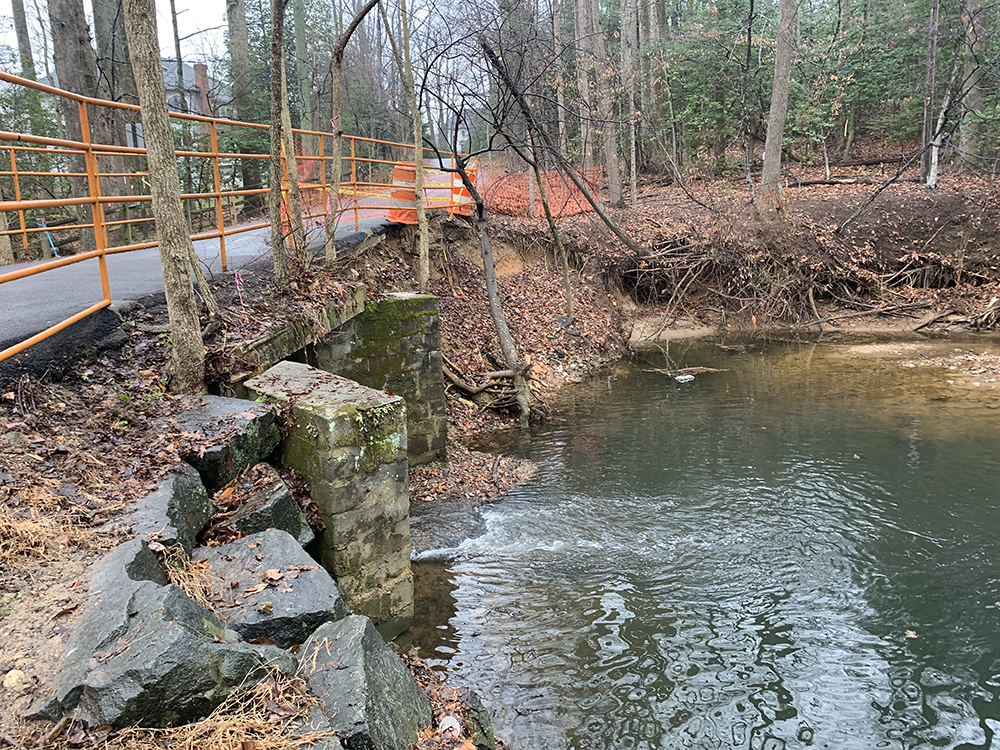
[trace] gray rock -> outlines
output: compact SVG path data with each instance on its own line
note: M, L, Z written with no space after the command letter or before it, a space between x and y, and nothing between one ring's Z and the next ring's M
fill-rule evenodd
M495 750L496 743L489 714L476 693L471 691L466 695L469 707L468 725L473 742L478 750Z
M227 625L247 640L268 639L283 648L302 643L322 624L345 618L349 613L345 597L329 573L317 564L291 535L283 531L271 529L222 546L196 549L193 559L208 561L211 565L212 575L220 581L220 588L226 598L232 597L232 606L221 606L217 609ZM258 593L247 596L243 593L249 588L265 583L264 574L270 570L276 570L282 575Z
M90 576L90 597L80 618L72 629L55 693L40 698L29 709L28 718L41 718L56 721L79 702L91 656L126 633L130 623L130 602L139 588L146 584L162 586L167 584L167 580L156 556L142 539L133 539L118 546L95 563Z
M293 729L291 733L297 736L307 735L311 733L332 731L331 725L322 709L314 706L310 711L309 716L300 724ZM337 736L332 736L326 739L319 740L308 746L310 750L342 750L343 746Z
M197 537L213 514L215 509L197 472L187 464L181 464L168 477L155 492L139 500L128 519L134 526L134 533L142 538L155 533L161 543L168 547L181 546L189 554L194 545Z
M273 468L265 464L256 467L264 474L265 480L253 489L233 516L229 519L228 524L247 534L261 532L271 528L282 530L290 534L303 546L311 542L315 538L299 505L292 496L286 484Z
M202 396L191 401L191 406L177 417L178 424L191 432L199 431L206 436L207 447L182 457L198 470L206 487L213 492L223 487L248 468L264 460L278 447L281 437L274 408L266 404L246 400L214 396Z
M258 682L274 667L289 675L298 667L294 658L279 648L242 643L235 632L226 630L211 611L194 602L175 586L131 576L155 575L148 558L152 554L139 539L122 545L104 559L92 577L94 595L79 625L73 630L58 688L53 696L43 699L30 709L27 717L57 720L68 713L92 726L107 724L120 727L141 722L144 726L164 726L192 721L209 714L232 690Z
M430 725L432 717L429 700L401 660L386 644L370 620L362 616L353 616L320 627L300 650L303 675L320 700L328 721L348 750L404 750L418 739L419 728Z

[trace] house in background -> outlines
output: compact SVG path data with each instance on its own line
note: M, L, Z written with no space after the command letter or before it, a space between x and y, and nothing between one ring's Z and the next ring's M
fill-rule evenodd
M209 116L216 115L220 107L224 106L231 101L227 87L219 81L209 76L207 63L200 62L193 64L183 63L183 91L188 113ZM176 59L161 59L161 65L164 76L168 108L173 111L183 111L181 107L181 86L178 85L177 66Z

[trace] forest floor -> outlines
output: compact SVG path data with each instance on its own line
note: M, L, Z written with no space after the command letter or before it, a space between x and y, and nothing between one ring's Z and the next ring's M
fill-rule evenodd
M621 248L591 214L559 220L573 263L574 318L567 319L562 281L544 219L494 217L494 249L503 304L520 354L531 364L537 419L547 417L546 395L630 353L629 341L721 329L765 332L781 326L804 338L820 332L819 318L826 330L992 329L1000 316L1000 208L993 185L953 177L932 193L913 183L894 184L845 232L834 231L877 186L869 182L787 188L776 216L762 217L738 182L692 182L689 195L674 186L646 179L640 188L640 215L618 208L612 215L640 243L641 253ZM86 597L86 566L128 534L120 519L132 501L150 491L198 437L186 434L172 421L184 402L164 391L168 347L164 345L162 300L151 299L130 314L126 345L40 378L24 377L0 389L0 678L0 744L37 743L43 728L25 726L17 715L49 683L68 631ZM226 314L223 328L210 343L210 373L217 379L238 365L232 360L233 343L260 334L253 321L303 319L323 301L360 281L378 293L413 290L412 232L358 255L345 254L332 273L313 267L287 294L273 294L267 268L244 271L239 290L227 279L216 290ZM490 321L476 242L471 233L452 226L435 246L431 291L440 298L442 347L452 367L467 379L498 368L500 357ZM484 408L452 391L447 403L453 462L411 471L413 497L459 497L479 502L494 500L531 474L523 462L475 453L464 447L486 432L513 425L513 415ZM941 367L942 377L980 379L1000 370L1000 362L960 353L923 366ZM427 736L422 747L461 747L459 739ZM856 170L844 179L879 179ZM800 168L799 180L824 178ZM49 748L67 742L63 736L51 739Z

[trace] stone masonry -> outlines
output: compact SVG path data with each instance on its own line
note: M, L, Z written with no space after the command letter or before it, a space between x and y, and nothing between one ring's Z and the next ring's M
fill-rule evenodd
M396 293L378 301L368 300L363 313L316 341L306 349L309 364L319 369L349 378L369 387L392 392L405 398L407 412L407 453L411 466L446 458L446 422L445 385L443 376L438 301L436 297L426 294Z
M384 637L391 638L409 628L413 614L413 585L411 568L406 446L406 414L403 399L299 363L282 362L245 383L252 396L290 406L292 425L282 448L282 462L308 479L325 528L321 536L323 566L336 578L354 612L371 617Z

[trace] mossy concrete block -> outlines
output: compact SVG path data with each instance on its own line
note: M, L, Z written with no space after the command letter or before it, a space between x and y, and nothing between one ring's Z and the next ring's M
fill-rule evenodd
M245 470L263 461L278 447L281 437L274 408L268 405L247 400L215 396L204 396L189 400L189 406L177 416L177 421L186 431L201 433L204 438L197 450L185 455L184 459L198 470L206 487L212 492L222 488Z
M125 520L134 525L134 533L141 537L155 536L166 547L180 546L189 554L197 538L215 511L198 473L188 464L179 464L156 491L138 501L135 508Z
M282 450L283 462L303 475L312 484L312 496L325 527L321 537L321 561L340 584L352 609L371 615L384 630L404 631L412 617L412 583L409 599L405 599L406 585L400 586L397 579L410 577L409 507L406 450L406 411L401 398L301 364L284 362L245 383L252 393L290 406L293 423Z
M326 570L318 566L292 536L283 531L272 529L221 546L196 550L192 559L209 562L212 574L228 603L216 608L225 624L247 640L268 639L282 649L301 644L322 624L341 619L349 614L347 602L339 587ZM255 591L262 583L266 587L262 590L247 595L247 590Z
M340 621L321 626L303 646L300 652L303 672L311 689L319 698L328 722L346 747L352 750L405 750L417 741L420 730L432 723L431 703L400 658L387 646L369 618L352 616Z
M438 300L433 295L398 293L366 304L364 313L316 343L307 351L309 363L322 370L346 377L373 388L389 391L404 397L407 410L407 453L410 466L446 458L445 386L443 377Z

